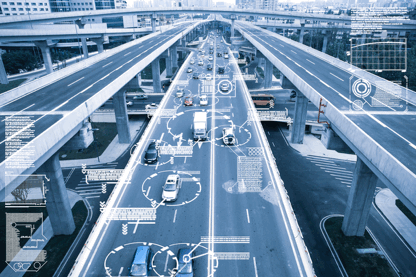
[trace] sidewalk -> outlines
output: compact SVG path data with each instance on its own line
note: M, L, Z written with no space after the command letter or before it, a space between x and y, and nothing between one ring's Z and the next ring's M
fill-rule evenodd
M70 160L60 161L61 166L62 168L75 167L79 167L83 164L87 165L87 166L107 163L115 161L118 158L128 149L130 148L130 144L120 144L118 140L118 135L116 135L112 142L109 145L99 158L100 162L97 158L84 159L76 160ZM140 131L145 119L143 118L139 118L137 119L130 119L129 123L131 139L134 140L138 133Z
M13 259L12 262L29 262L32 264L39 254L44 248L48 242L53 236L53 232L49 217L48 217L38 229L35 233L31 238ZM15 272L9 265L1 272L0 277L20 277L24 275L27 271L23 271ZM67 190L68 196L70 202L71 208L79 201L84 199L76 193L70 190ZM30 249L32 250L30 252L23 250L23 248ZM46 260L47 263L47 257Z
M334 150L330 150L326 149L319 139L312 134L305 134L303 144L296 144L290 143L291 133L287 128L282 131L291 147L299 152L301 155L306 156L310 155L315 156L330 158L337 159L352 161L356 161L357 156L353 154L348 154L340 153Z
M375 203L377 207L401 236L414 251L416 251L416 227L403 213L396 205L395 202L398 198L392 193L390 189L383 189L376 195L375 199Z

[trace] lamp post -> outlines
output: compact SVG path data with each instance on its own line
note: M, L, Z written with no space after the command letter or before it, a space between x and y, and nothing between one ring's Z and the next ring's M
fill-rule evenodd
M95 143L95 148L97 156L98 162L100 162L99 155L98 154L97 143L99 142ZM99 128L91 128L93 129L89 129L92 131L99 131ZM96 142L95 137L94 138L94 142Z

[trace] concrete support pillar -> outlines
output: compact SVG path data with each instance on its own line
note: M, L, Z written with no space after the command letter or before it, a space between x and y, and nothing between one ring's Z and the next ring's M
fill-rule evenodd
M295 110L292 128L291 135L291 143L299 144L303 144L303 140L305 131L306 118L308 105L308 100L301 92L297 90L296 93L296 97Z
M345 214L342 225L342 231L347 236L363 236L365 232L365 229L371 206L378 178L358 156L357 159L352 183L347 203Z
M161 58L157 57L152 63L152 67L153 83L153 88L155 93L158 93L162 92L160 74L160 66L159 59Z
M91 39L95 44L96 42L98 53L100 53L104 52L104 46L103 48L104 38L93 38Z
M83 38L81 39L83 52L84 58L85 59L89 58L88 57L88 48L86 38Z
M45 183L47 189L46 196L46 206L51 224L55 235L71 235L75 229L75 225L67 192L59 160L59 152L56 152L37 170L45 174L49 181Z
M166 71L166 76L172 76L172 57L171 52L170 54L168 50L166 55L165 55Z
M139 72L136 77L137 79L137 83L140 88L142 80L141 76L141 72Z
M172 67L178 67L178 57L177 46L175 43L170 49L172 65Z
M273 64L266 58L265 57L266 65L265 63L264 78L264 88L271 88L272 86L273 67Z
M206 25L203 25L203 34L207 33L206 32Z
M40 48L45 66L46 70L46 71L48 74L53 72L53 68L50 50L50 48L47 42L48 41L37 41L36 40L35 45Z
M285 35L286 29L283 29L282 32L282 34L285 38Z
M236 19L235 15L231 15L231 37L234 37L234 31L235 33L234 29L235 17Z
M330 34L330 32L325 30L323 33L324 34L323 43L322 52L325 53L326 53L327 46L328 40L328 38Z
M156 23L157 15L155 14L153 14L151 18L151 20L152 32L156 32Z
M4 64L1 58L1 53L0 55L0 83L3 84L7 84L9 83L6 71L4 65Z
M119 143L123 143L127 144L131 142L130 131L128 119L126 100L125 90L123 88L113 95L113 102L116 120L116 123L118 134Z
M301 23L300 35L299 40L300 43L303 43L304 35L304 29L305 23L303 23L305 22Z

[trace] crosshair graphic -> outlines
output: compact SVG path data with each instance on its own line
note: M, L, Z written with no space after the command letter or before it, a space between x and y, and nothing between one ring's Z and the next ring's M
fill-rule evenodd
M353 83L352 87L352 91L356 97L360 98L364 98L370 95L371 91L371 83L364 79L358 79Z

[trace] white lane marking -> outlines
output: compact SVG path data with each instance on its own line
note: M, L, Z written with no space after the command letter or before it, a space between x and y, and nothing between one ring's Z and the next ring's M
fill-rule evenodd
M294 52L292 53L297 54L295 51L291 50L291 52Z
M123 67L124 64L122 65L113 71L116 71Z
M133 234L135 234L137 230L137 228L139 224L140 219L139 218L135 224L135 227L133 231Z
M146 197L148 197L151 187L152 186L149 186L146 193Z
M174 224L176 220L177 210L178 209L175 209L174 218L173 217L173 222Z
M248 223L250 223L250 220L249 213L248 209L246 209L247 219Z
M127 53L123 56L126 56L130 54L131 52L131 51Z
M123 272L124 267L121 267L119 272L118 276L121 276L122 270Z
M81 78L68 85L68 87L72 85L85 78L86 77L81 77Z
M280 46L284 47L281 43Z
M113 63L113 62L114 61L110 62L102 67L103 68Z
M337 78L342 81L344 81L344 80L330 72L331 75Z
M257 267L256 263L256 259L257 258L253 257L254 268L255 272L255 276L258 277Z
M353 179L353 176L349 176L340 174L330 174L331 176L343 178L348 179Z
M167 270L168 262L169 258L169 254L167 250L166 255L166 259L165 263L164 272L168 271Z
M160 138L159 141L160 142L162 142L163 136L164 138L164 133L162 133Z
M33 104L25 108L20 111L15 113L12 115L7 117L0 122L2 122L9 119L14 116L22 112L31 107L35 105L36 104Z
M341 183L349 185L351 185L351 182L342 182L341 180Z
M305 60L315 65L316 64L308 59Z
M273 143L272 141L273 147L275 147L274 141Z

